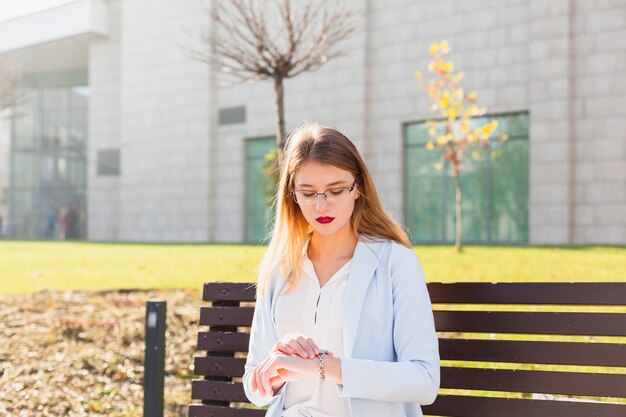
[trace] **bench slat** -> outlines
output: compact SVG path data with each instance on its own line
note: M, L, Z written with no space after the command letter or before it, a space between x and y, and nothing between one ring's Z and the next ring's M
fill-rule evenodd
M220 326L251 326L254 311L254 307L201 307L199 325Z
M626 283L592 283L550 283L544 282L528 283L450 283L431 282L427 283L432 303L491 304L540 304L603 305L626 305ZM204 284L203 295L203 301L255 301L256 288L253 283L212 282Z
M244 367L246 362L246 358L235 358L212 356L201 357L197 356L194 359L194 374L215 377L242 377L244 373Z
M434 311L436 329L440 332L465 332L498 333L542 334L559 335L619 336L626 336L626 315L618 313L571 313L549 312L516 312Z
M558 416L577 417L623 417L626 410L626 405L598 403L590 403L570 401L514 399L447 395L439 395L434 404L422 407L424 415L475 417L554 417Z
M239 382L216 381L208 380L192 380L192 399L207 400L238 402L248 402L243 386L243 383Z
M582 396L611 397L626 397L626 375L618 374L598 374L569 372L487 369L452 367L441 367L441 388L448 388L495 391L558 394Z
M245 333L211 331L198 332L197 350L216 351L239 352L247 352L249 345L249 334Z
M222 407L210 405L194 404L189 405L189 417L264 417L266 413L266 410L252 409L242 408Z
M626 367L626 356L623 345L618 344L600 343L548 342L536 341L481 340L449 339L439 338L439 345L441 360L454 360L492 362L526 363L541 364L603 366Z
M432 303L491 304L542 304L601 305L626 305L626 283L551 283L542 282L534 283L427 283Z
M205 283L203 290L203 301L255 301L256 295L256 285L252 283L214 282L209 283Z
M551 312L512 312L438 311L434 312L437 331L443 332L517 333L563 335L626 336L626 315L618 313L573 313ZM201 307L199 324L213 326L250 326L254 312L254 307Z

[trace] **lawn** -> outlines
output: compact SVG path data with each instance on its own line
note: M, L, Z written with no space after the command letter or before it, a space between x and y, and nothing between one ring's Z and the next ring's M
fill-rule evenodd
M187 288L200 289L204 281L254 281L258 264L265 250L263 246L216 244L157 244L0 241L0 294L30 292L46 289L51 290L156 289ZM418 246L413 247L420 259L427 281L453 282L458 281L508 282L515 281L626 281L626 247L530 247L466 246L462 254L455 254L450 246Z

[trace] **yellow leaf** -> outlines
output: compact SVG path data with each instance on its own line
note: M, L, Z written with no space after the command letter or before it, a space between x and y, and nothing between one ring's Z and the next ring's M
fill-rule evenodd
M430 46L429 51L429 55L431 55L431 56L438 52L439 48L439 44L435 43L432 43Z
M491 152L491 156L494 158L498 158L502 156L502 152L497 150L495 150Z
M497 120L493 120L482 127L482 137L485 139L489 138L498 125L498 121Z
M452 108L448 110L448 118L455 120L458 115L458 111L454 108Z
M441 162L437 162L435 165L435 169L440 170L443 168L443 163Z
M450 103L448 99L445 98L441 100L440 105L442 109L446 109L449 105Z
M505 133L502 133L499 138L501 142L502 141L506 141L509 137L509 135Z
M415 71L415 77L418 79L422 79L423 77L423 73L420 71Z
M434 146L433 142L427 142L426 145L426 149L431 150L435 149L434 148Z
M458 72L453 78L453 81L458 84L459 83L462 81L465 75L466 74L462 71Z
M447 143L447 135L442 135L437 138L437 144L440 145L445 145L443 144Z
M473 102L477 100L477 95L476 91L473 91L469 93L468 97L469 101Z
M430 64L429 62L428 69L430 71L434 71L436 67L436 63L435 62L431 62Z
M428 132L429 136L435 136L436 132L436 129L433 127L432 127L428 129Z
M443 40L439 45L439 49L441 49L444 54L448 52L449 52L449 44L447 40Z

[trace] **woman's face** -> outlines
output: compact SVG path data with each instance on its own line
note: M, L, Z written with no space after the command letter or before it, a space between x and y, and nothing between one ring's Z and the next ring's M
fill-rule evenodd
M350 219L354 209L355 201L360 195L356 186L351 192L344 191L339 197L332 196L330 192L325 193L334 201L329 201L322 195L317 196L314 204L309 205L299 204L302 213L307 221L317 233L324 235L332 235L350 228ZM331 165L314 162L306 162L295 175L294 184L296 191L305 191L309 196L313 193L322 193L330 189L334 189L343 187L350 188L356 180L350 172Z

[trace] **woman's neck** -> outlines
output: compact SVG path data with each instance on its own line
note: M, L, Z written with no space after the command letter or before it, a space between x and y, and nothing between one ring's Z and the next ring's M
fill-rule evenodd
M314 261L327 261L348 259L352 257L358 240L349 229L345 232L329 236L313 233L307 249L307 256Z

